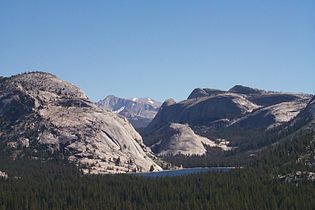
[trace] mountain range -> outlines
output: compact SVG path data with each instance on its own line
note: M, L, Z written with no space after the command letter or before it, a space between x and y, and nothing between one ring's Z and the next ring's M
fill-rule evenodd
M161 103L154 100L148 97L146 98L133 98L129 99L121 98L111 95L109 95L104 99L97 102L96 104L101 108L111 111L127 118L130 123L136 128L143 128L147 126L153 119L157 113L161 105Z
M259 137L263 134L272 133L281 128L291 121L305 108L313 96L309 94L284 93L278 92L261 90L239 85L236 85L227 91L207 88L200 88L194 89L187 99L177 103L171 99L166 100L153 120L144 130L142 134L145 144L150 147L157 155L172 154L204 155L209 147L216 148L223 151L235 149L237 150L254 149L267 145L266 140ZM187 151L182 145L185 139L190 139L191 142L200 142ZM201 143L210 141L213 143Z
M193 90L186 100L176 102L172 99L168 99L162 104L150 98L139 98L123 99L111 95L96 103L91 102L87 96L77 87L49 73L41 72L32 72L6 77L0 77L0 153L13 159L28 158L32 159L49 160L58 159L78 165L86 173L119 173L162 170L161 166L166 164L161 158L180 155L187 157L205 157L213 152L233 155L244 154L248 156L285 140L288 135L298 132L313 132L315 128L315 97L310 94L285 93L258 89L237 85L228 90L221 90L206 88L197 88ZM315 163L312 150L305 150L299 159L309 163ZM140 135L134 128L139 129Z

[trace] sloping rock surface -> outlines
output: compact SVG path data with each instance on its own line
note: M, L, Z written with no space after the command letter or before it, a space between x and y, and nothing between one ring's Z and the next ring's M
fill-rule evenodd
M103 110L90 101L86 95L77 87L67 82L61 80L52 74L40 72L33 72L18 75L7 78L3 78L0 82L0 146L1 152L5 152L13 158L23 157L44 159L61 158L75 163L83 168L85 173L123 173L129 171L149 171L152 166L156 170L162 170L154 161L154 156L148 148L143 144L141 136L134 129L125 118L120 117L113 113Z

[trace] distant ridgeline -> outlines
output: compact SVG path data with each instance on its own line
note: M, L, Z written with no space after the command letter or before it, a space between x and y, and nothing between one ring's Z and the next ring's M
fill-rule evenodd
M99 107L113 112L127 118L130 123L137 129L145 128L152 120L155 116L159 109L161 105L161 103L154 100L150 98L134 98L128 99L120 98L112 95L108 95L105 99L101 100L96 103Z

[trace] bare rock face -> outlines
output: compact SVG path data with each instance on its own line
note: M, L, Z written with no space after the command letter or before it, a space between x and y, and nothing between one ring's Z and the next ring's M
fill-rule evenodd
M300 112L302 110L307 106L308 99L302 99L289 102L284 102L277 104L265 107L262 108L241 118L234 121L230 126L236 126L241 127L247 129L254 128L257 126L257 122L259 122L259 125L268 128L266 129L271 129L290 121L296 117Z
M221 139L217 139L216 141L200 136L194 133L194 131L186 124L172 123L161 129L156 131L156 135L159 135L159 133L163 132L162 137L158 142L151 146L155 153L159 155L174 155L178 154L189 155L204 155L207 151L206 147L216 147L225 151L232 149L226 145L229 143Z
M210 96L214 96L218 94L225 93L226 91L219 90L215 89L205 88L198 88L194 89L188 97L187 99L191 99L196 98Z
M305 125L303 124L308 123L304 126L304 129L311 130L315 131L315 95L309 102L305 108L298 114L296 118L293 119L289 126L290 127L300 127L300 125Z
M184 123L193 124L206 124L210 122L222 119L228 119L237 118L242 116L247 113L251 112L255 109L261 107L246 99L244 96L232 93L225 93L213 96L209 96L185 100L178 103L167 106L163 106L154 119L149 125L146 129L147 133L159 128L162 125L166 123L173 123L171 122L186 124Z
M149 149L143 144L141 136L134 129L125 118L120 117L115 114L99 108L89 100L85 94L78 88L71 84L61 80L51 74L40 72L32 72L5 78L0 81L0 150L7 153L14 158L24 157L44 159L61 158L75 163L83 168L85 173L122 173L130 171L149 171L152 165L155 170L162 170L154 161L154 156Z
M315 95L310 102L308 104L305 110L306 111L307 111L314 121L315 119Z
M161 107L162 108L176 104L176 101L172 98L168 98L170 99L165 100Z
M127 118L132 125L136 128L143 128L147 126L152 120L155 116L159 109L162 104L150 98L133 98L129 99L121 98L111 95L104 99L97 102L96 104L101 108L111 111Z

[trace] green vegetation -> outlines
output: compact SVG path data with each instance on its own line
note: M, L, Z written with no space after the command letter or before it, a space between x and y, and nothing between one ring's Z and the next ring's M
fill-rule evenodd
M22 178L18 177L0 181L0 209L57 209L157 209L281 209L312 209L315 205L315 189L312 183L290 184L271 179L267 174L251 169L237 170L230 173L209 173L180 177L173 177L153 179L124 175L90 176L81 176L78 170L73 167L65 166L60 163L41 163L37 161L25 162L9 162L10 166L4 167L10 171L10 175L19 174ZM18 172L11 171L19 168Z
M17 210L21 209L30 210L40 210L44 209L53 210L109 209L113 210L144 209L150 210L171 209L217 209L250 210L254 209L293 210L315 209L315 183L306 179L284 179L290 174L294 174L298 171L313 172L315 163L315 147L314 132L302 130L293 133L289 131L280 134L279 139L286 135L285 140L270 148L250 156L248 152L240 153L231 152L223 154L218 151L213 151L202 157L194 156L190 157L186 156L165 157L165 159L175 164L181 164L187 167L196 166L244 166L244 169L237 169L227 173L212 172L179 177L149 178L127 175L85 175L75 166L64 162L59 158L53 161L45 161L21 159L13 161L4 157L0 157L0 170L10 175L8 179L0 178L0 210ZM272 143L277 136L273 135L264 135L264 142Z
M109 175L103 176L91 175L85 176L74 166L57 161L45 162L33 160L22 160L12 161L1 158L0 165L0 170L8 173L11 178L7 179L0 179L0 209L30 209L34 210L41 209L74 209L146 209L150 210L159 209L233 209L237 210L256 209L282 209L286 210L315 209L315 187L313 182L306 181L286 183L277 178L277 175L299 170L309 170L313 168L306 163L296 161L300 154L308 153L313 150L312 141L313 133L309 133L277 146L261 155L254 161L250 162L246 168L235 170L229 173L206 173L180 177L147 178L129 175Z

